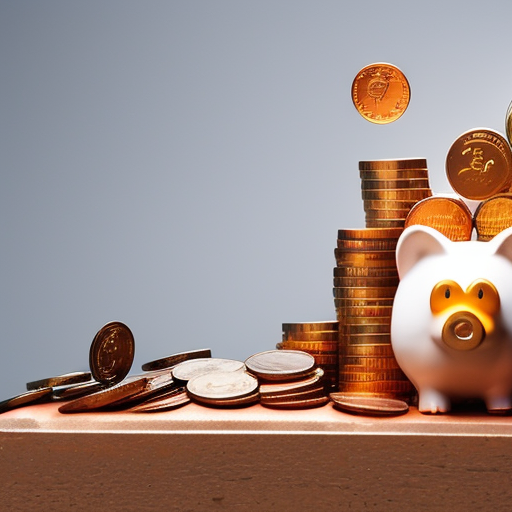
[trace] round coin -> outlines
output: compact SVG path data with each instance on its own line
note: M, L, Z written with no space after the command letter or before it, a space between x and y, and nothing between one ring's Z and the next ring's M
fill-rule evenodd
M506 129L506 133L509 143L512 144L512 103L511 101L507 110L505 124Z
M73 372L54 377L47 378L35 381L29 382L26 385L27 390L33 390L41 388L50 387L61 386L82 383L87 382L91 380L91 372Z
M339 229L337 238L340 240L345 240L388 239L398 239L400 236L403 230L398 228L358 228L354 229Z
M363 180L373 180L377 179L384 180L419 179L428 179L429 175L427 169L394 169L392 170L360 170L360 178Z
M388 124L398 119L406 110L410 100L410 86L403 72L392 64L382 63L373 63L360 70L353 81L351 94L354 105L363 118L373 123L380 124Z
M93 339L90 349L89 356L89 362L92 375L95 380L104 384L113 385L122 381L130 371L134 358L135 344L133 335L131 331L124 323L118 322L110 322L101 328Z
M311 332L336 331L338 328L338 322L334 320L329 321L308 322L296 323L282 323L282 332L295 332L304 333Z
M385 159L369 161L359 161L359 171L372 170L386 170L409 169L427 169L427 160L424 158L409 158L405 159Z
M52 396L52 390L51 386L46 388L42 388L31 390L16 396L0 402L0 413L6 412L13 409L32 404L39 403L50 400Z
M475 221L475 226L478 240L483 241L488 241L505 229L512 226L512 194L508 193L506 194L499 194L480 203L476 210L474 215Z
M382 180L378 179L373 180L365 179L361 180L361 186L363 191L376 190L389 190L408 189L412 190L429 188L429 182L428 178L412 178L410 179Z
M371 278L398 277L398 272L395 264L390 268L383 267L379 268L373 267L352 267L348 266L342 267L335 267L333 271L334 278L341 277L360 278L367 277Z
M211 349L198 349L196 350L179 353L146 363L142 365L142 371L151 371L169 368L178 364L184 361L193 359L202 358L211 358Z
M416 188L412 189L406 188L404 189L384 189L362 190L361 193L363 200L377 200L398 201L419 200L432 195L432 192L430 188Z
M302 351L290 350L273 350L263 352L250 356L245 362L247 369L258 377L268 380L284 380L305 375L311 372L315 365L315 361L314 357L307 353Z
M330 398L338 408L344 411L358 414L381 415L397 415L407 413L409 408L407 403L401 400L385 398L377 398L369 396L335 392L330 394Z
M243 362L229 359L213 358L200 358L182 362L175 366L172 370L173 377L178 380L183 381L188 381L197 376L213 372L234 372L246 370Z
M466 132L459 136L449 149L446 160L446 171L448 179L453 189L464 198L475 200L483 200L491 197L497 193L507 191L512 183L512 153L508 141L498 132L485 128L477 128Z
M258 380L253 376L245 372L234 372L230 371L226 372L216 371L194 377L187 382L187 391L192 397L197 399L226 400L241 398L254 393L258 388Z

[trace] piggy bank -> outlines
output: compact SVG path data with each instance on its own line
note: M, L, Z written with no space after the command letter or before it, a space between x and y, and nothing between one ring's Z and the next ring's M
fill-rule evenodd
M396 257L400 281L393 305L391 324L391 341L397 362L418 391L418 409L424 413L448 412L454 399L483 399L489 413L505 413L512 410L512 227L505 230L488 242L474 241L453 242L434 229L423 226L412 226L404 230L397 244Z

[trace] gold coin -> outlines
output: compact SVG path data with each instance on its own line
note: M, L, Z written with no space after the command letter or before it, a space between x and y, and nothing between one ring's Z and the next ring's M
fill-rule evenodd
M403 231L402 229L394 228L360 228L356 229L338 229L338 240L360 240L373 239L371 240L380 239L398 239Z
M363 335L341 334L340 337L340 343L339 341L340 348L343 347L355 345L376 345L391 344L391 339L389 334L377 334L369 335L371 334Z
M352 267L348 266L340 267L335 267L333 270L334 277L340 277L361 278L366 277L370 278L393 277L398 277L398 272L395 264L390 267L383 267L379 268L375 267Z
M365 220L368 227L399 227L404 228L405 218L399 219L380 219L370 218Z
M337 248L347 252L369 252L385 250L388 251L394 251L397 244L397 239L376 239L354 240L343 240L337 239Z
M396 66L385 63L373 63L360 70L354 79L351 91L352 98L354 105L362 117L373 123L380 124L387 124L396 120L405 112L410 100L410 87L405 75Z
M325 370L321 368L316 368L311 374L303 378L298 378L291 381L279 382L262 382L259 387L261 397L268 395L288 394L292 392L299 392L317 388L319 384L324 382L325 374Z
M511 193L497 195L482 202L475 211L475 226L478 240L487 241L491 239L499 233L512 225L512 195Z
M349 381L345 382L340 379L339 384L339 388L340 392L346 391L351 392L381 393L408 393L413 392L414 388L410 382L405 380L384 380L380 381L358 382Z
M144 371L151 371L163 369L170 368L184 361L192 359L203 358L211 358L211 349L199 349L197 350L189 351L176 354L143 364L141 369Z
M392 286L390 287L337 287L333 288L333 294L335 298L344 299L366 298L383 299L393 299L396 293L396 286Z
M512 152L506 138L496 131L484 128L478 128L466 132L459 136L449 149L446 160L446 170L448 179L453 189L463 197L475 200L483 200L491 197L497 193L507 191L512 183Z
M396 256L395 254L395 250L391 250L356 252L345 251L344 249L335 248L334 252L335 256L338 261L345 261L349 263L356 261L363 261L367 262L374 261L394 261Z
M343 357L372 357L376 358L381 357L394 357L394 353L392 348L390 344L383 344L379 345L360 345L340 346L339 352L340 360L341 362Z
M282 328L283 332L298 332L303 333L312 332L337 331L339 325L337 321L332 320L332 321L305 322L299 323L283 323Z
M347 310L343 308L338 308L337 312L340 318L340 322L346 325L369 325L382 324L390 326L391 320L391 310L387 314L383 311L382 315L374 314L380 311L375 312L374 309L376 308L368 308L369 313L373 312L373 314L350 316L346 314Z
M376 179L372 180L364 179L361 182L361 187L363 191L378 190L405 190L403 189L412 190L429 188L429 180L424 178L420 178L416 179L406 179L386 180Z
M391 277L380 277L375 278L369 277L333 277L333 283L335 287L387 287L392 286L397 287L399 282L398 276Z
M399 369L400 367L395 358L390 356L386 357L370 357L342 356L341 360L343 365L346 370L359 368L363 370L368 369L372 370L373 369Z
M422 225L432 227L453 241L467 241L471 240L473 225L473 217L471 212L467 206L462 200L449 197L436 196L432 196L415 204L406 218L405 225L406 228L412 225Z
M395 219L399 219L401 220L406 218L410 211L410 208L404 208L406 209L392 210L373 210L369 209L365 210L365 219L367 220L371 219L374 220L383 219L381 220Z
M388 306L384 306L362 307L346 307L340 309L344 322L349 323L351 322L346 320L352 317L391 317L392 305Z
M428 169L394 169L392 170L360 170L359 174L362 180L386 180L419 179L429 179Z
M404 375L401 369L373 371L374 372L366 371L345 371L344 369L340 369L339 376L340 381L347 382L367 382L384 381L388 380L392 381L405 379L405 373Z
M133 335L130 329L123 322L109 322L100 329L95 336L90 347L89 358L89 362L92 375L95 380L104 384L113 385L122 381L130 371L134 358L135 344Z
M430 188L414 189L405 189L384 189L362 190L362 200L392 200L396 201L419 200L423 199L432 195L432 192Z
M329 365L336 365L338 362L338 353L334 353L334 354L327 355L321 354L311 354L315 359L315 361L318 366Z
M512 144L512 103L511 101L507 110L505 123L506 129L506 133L509 143Z
M91 372L73 372L53 377L47 378L35 381L29 382L26 385L27 390L33 390L41 388L61 386L82 383L87 382L91 380Z
M354 325L342 324L340 326L340 337L345 335L362 334L385 334L390 335L390 326L385 324L366 324L362 325L358 324Z
M363 202L364 210L365 212L373 210L409 210L419 201L416 199L411 199L409 200L400 201L396 200L364 200Z
M319 342L336 341L338 337L338 330L334 331L314 332L303 333L283 332L283 341L288 340L292 340L298 342Z
M414 158L410 159L397 159L391 160L385 159L369 161L359 161L359 171L372 170L383 170L416 169L427 169L427 162L425 158Z
M297 350L306 352L312 355L332 355L337 353L338 347L338 341L328 342L302 342L288 341L289 340L281 342L282 350Z
M342 309L351 308L369 307L382 306L392 306L394 301L394 297L380 298L339 298L335 297L334 299L336 308L344 308Z
M409 408L408 404L402 400L365 396L355 394L341 393L331 393L330 396L334 403L334 407L342 411L358 414L386 416L405 414Z

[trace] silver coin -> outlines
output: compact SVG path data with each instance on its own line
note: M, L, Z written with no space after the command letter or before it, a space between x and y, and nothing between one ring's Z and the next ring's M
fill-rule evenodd
M259 377L269 380L283 380L298 376L302 376L310 372L315 367L315 358L311 355L305 352L296 350L269 350L271 351L262 352L249 357L245 362L247 369Z
M256 378L244 372L234 371L218 371L196 376L187 382L187 390L192 397L219 400L236 399L250 394L258 389L258 382Z
M212 358L200 358L191 360L185 361L175 366L172 370L172 374L175 379L186 382L197 376L216 371L230 372L237 371L241 371L245 370L245 364L240 361L228 359Z

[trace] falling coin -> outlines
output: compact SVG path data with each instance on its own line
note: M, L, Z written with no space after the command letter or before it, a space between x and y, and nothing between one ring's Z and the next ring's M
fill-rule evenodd
M382 398L346 393L332 392L329 397L334 401L335 407L343 411L359 414L376 415L399 415L408 412L408 404L402 400L386 398Z

